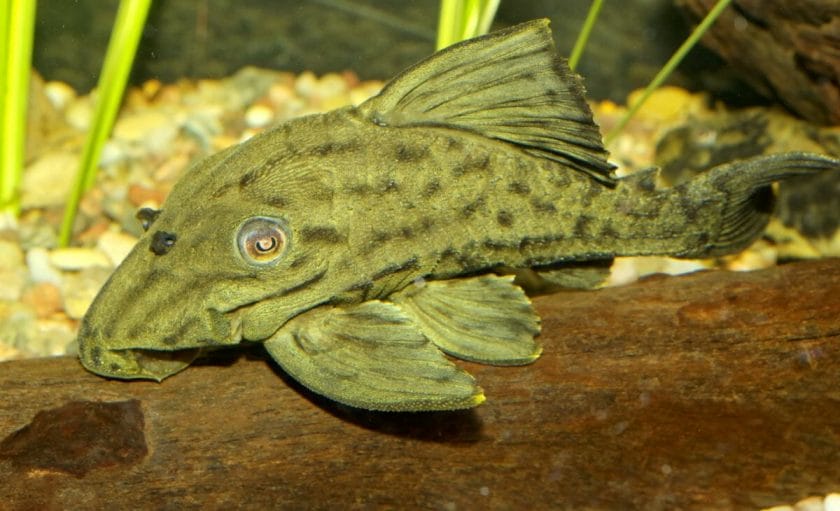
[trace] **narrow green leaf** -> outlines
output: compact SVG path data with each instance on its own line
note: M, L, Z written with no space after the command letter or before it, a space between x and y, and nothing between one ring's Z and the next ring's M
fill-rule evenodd
M591 5L586 18L574 46L569 59L569 66L572 70L576 69L592 30L594 26L602 6L603 0L594 0Z
M17 216L20 207L19 192L25 156L25 142L27 106L36 5L36 0L13 0L0 7L0 211Z
M59 238L59 245L67 246L70 240L76 213L83 194L94 183L100 155L105 142L111 131L119 109L126 84L149 9L151 0L122 0L120 4L97 88L98 96L93 121L86 142L73 189L66 205Z
M632 105L624 116L605 138L606 144L609 144L623 129L632 117L650 96L667 78L679 64L686 55L714 22L721 13L729 4L732 0L719 0L701 22L667 62L646 88L640 98Z
M441 0L440 7L440 15L438 27L437 50L442 49L454 43L486 33L489 29L498 7L500 0Z

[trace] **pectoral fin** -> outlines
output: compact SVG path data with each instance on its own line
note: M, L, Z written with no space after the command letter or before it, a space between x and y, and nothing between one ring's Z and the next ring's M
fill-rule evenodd
M308 388L333 400L360 408L389 411L452 410L473 407L484 401L484 395L471 376L451 362L428 340L407 315L394 304L378 301L369 301L349 308L319 307L294 318L265 343L267 350L283 369Z
M513 276L484 275L472 278L425 282L422 286L412 285L389 298L397 304L419 325L424 334L442 350L454 356L467 360L497 365L520 365L530 363L540 356L541 348L534 338L539 332L539 319L522 289L513 284Z

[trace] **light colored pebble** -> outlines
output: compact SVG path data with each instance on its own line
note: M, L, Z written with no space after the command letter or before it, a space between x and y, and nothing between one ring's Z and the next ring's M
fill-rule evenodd
M10 345L5 343L0 340L0 362L26 358L26 354L22 351Z
M62 280L60 272L54 267L50 261L50 255L47 249L40 247L35 247L26 252L26 263L29 270L29 279L35 283L46 282L60 286Z
M57 110L64 110L72 101L76 99L77 95L76 91L69 85L60 81L49 81L44 86L43 91L50 102Z
M354 105L360 104L379 92L383 86L383 83L378 81L369 81L362 83L358 86L352 89L349 94L350 103Z
M61 206L65 203L79 164L79 159L76 153L63 150L47 152L39 157L25 169L21 184L21 206L25 209Z
M245 113L245 122L248 127L253 128L261 128L266 126L274 120L274 111L269 106L259 103L249 107Z
M317 89L318 80L315 74L310 71L304 71L296 78L294 88L297 94L304 97L309 97L313 95Z
M348 88L346 79L337 73L327 73L318 80L314 93L319 97L326 98L336 96L342 96L346 93Z
M51 250L49 255L50 263L55 267L61 270L68 271L72 271L95 267L110 267L111 263L106 255L99 251L94 249L82 247L68 247Z
M831 493L826 495L823 503L825 511L840 511L840 493Z
M123 146L122 142L114 140L107 140L105 143L100 154L100 158L99 165L104 168L110 168L124 161L128 158L128 154Z
M114 138L133 145L140 146L150 153L155 154L164 153L178 133L179 126L173 123L171 117L163 112L154 110L143 110L132 115L120 117L115 126L113 132Z
M25 289L20 299L21 303L29 306L34 310L38 318L47 318L59 312L62 308L61 294L60 290L56 285L46 282L41 282Z
M14 212L10 211L4 211L0 213L0 231L9 230L13 231L17 230L19 226L18 217Z
M96 295L111 273L111 269L101 268L88 268L78 272L70 273L65 275L62 290L64 310L68 317L75 319L81 319L89 307Z
M9 345L23 351L28 351L28 342L33 336L35 332L35 327L36 315L34 310L27 306L18 302L0 301L0 343Z
M23 266L24 258L23 252L16 242L9 240L0 239L0 270L17 270Z
M0 300L14 301L19 300L23 292L26 282L26 269L22 267L18 269L0 269Z
M65 119L70 126L81 132L87 132L90 127L92 116L92 95L88 95L77 98L70 103L65 110Z
M101 235L97 242L97 249L107 256L112 266L116 267L122 262L137 242L137 238L129 234L114 230L108 230Z
M794 506L794 511L823 511L823 498L818 496L812 496L801 500L797 502Z
M290 85L285 83L274 83L270 88L268 94L268 98L271 103L276 106L282 106L296 96Z
M58 320L42 320L36 321L36 327L31 337L27 343L27 350L32 352L40 356L54 356L63 355L68 353L68 348L75 343L76 335L76 330L70 322Z

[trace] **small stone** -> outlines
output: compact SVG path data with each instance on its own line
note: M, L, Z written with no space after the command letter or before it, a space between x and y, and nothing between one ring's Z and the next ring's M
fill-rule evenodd
M348 89L348 84L344 77L336 73L327 73L318 80L315 93L318 97L325 98L344 95Z
M92 115L92 102L91 95L85 95L77 98L70 103L65 110L65 119L72 127L81 132L87 132L90 127Z
M28 344L35 331L35 326L36 314L31 308L18 302L0 301L0 344L4 344L9 345L22 351L28 351Z
M8 240L0 239L0 270L16 270L23 267L24 255L17 242Z
M23 352L12 346L1 341L0 339L0 362L5 361L15 360L25 358L25 354Z
M152 207L159 207L163 202L165 198L165 193L161 190L145 187L141 185L131 184L128 190L128 199L134 206L139 207L144 204L156 204Z
M794 511L822 511L824 510L822 497L816 496L812 496L801 500L797 502L794 506Z
M61 292L56 285L46 282L41 282L29 287L25 289L20 299L21 303L29 306L34 310L38 318L47 318L62 310Z
M64 282L62 288L64 310L69 318L76 319L81 319L89 307L95 297L111 273L111 270L107 268L96 267L92 268L88 268L82 271L65 275Z
M24 267L20 269L0 269L0 300L16 301L20 298L26 283L26 271Z
M313 95L317 87L318 79L312 71L304 71L299 75L295 81L294 89L297 94L304 97L309 97Z
M274 120L274 111L268 106L262 103L258 103L251 106L245 113L245 122L248 127L253 128L261 128L266 126Z
M68 247L66 248L58 248L51 251L49 255L50 263L58 269L66 271L73 271L96 267L102 267L109 268L111 264L107 256L98 250L82 247Z
M52 264L50 261L50 254L46 248L36 247L29 250L26 255L26 264L29 270L29 280L35 283L47 282L56 285L60 285L62 280L61 275Z
M27 351L31 352L39 356L59 356L68 354L69 349L75 345L76 332L74 326L69 321L65 320L40 319L36 322L34 332L28 342Z
M708 98L703 94L694 94L682 88L673 86L664 86L655 90L635 114L640 119L657 123L676 123L694 113L704 110ZM627 105L634 105L641 97L643 90L639 89L634 91L629 95Z
M64 110L77 96L76 91L69 85L63 82L57 81L49 81L44 86L43 90L53 107L59 110Z
M78 154L62 150L45 153L37 159L25 169L21 185L21 205L22 209L42 208L58 206L63 206L66 201L79 165Z
M58 232L57 231L60 221L58 217L42 210L27 210L21 216L19 233L21 249L27 251L35 247L53 247L57 245Z
M176 136L179 128L177 124L173 123L171 117L162 112L153 110L144 110L131 115L120 117L115 125L113 132L113 137L118 140L145 147L150 153L157 154L163 152Z
M374 81L366 81L368 82L363 82L349 92L350 103L354 105L358 105L365 101L374 95L379 93L383 86L382 82Z
M114 267L118 266L125 258L137 242L137 237L119 231L109 230L102 233L97 242L97 249L106 255L111 263Z
M825 511L840 511L840 493L831 493L826 495L823 503Z
M115 166L126 161L129 156L124 147L122 142L113 140L108 140L105 143L100 154L99 165L104 168Z
M269 101L274 105L278 107L283 106L293 98L294 98L295 94L293 90L293 86L286 83L273 83L269 90L268 95Z

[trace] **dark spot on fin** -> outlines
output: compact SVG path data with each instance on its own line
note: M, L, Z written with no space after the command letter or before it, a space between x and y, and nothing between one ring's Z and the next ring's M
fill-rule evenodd
M159 256L168 253L175 244L177 237L175 234L162 231L158 231L154 233L150 246L150 250L155 254Z

